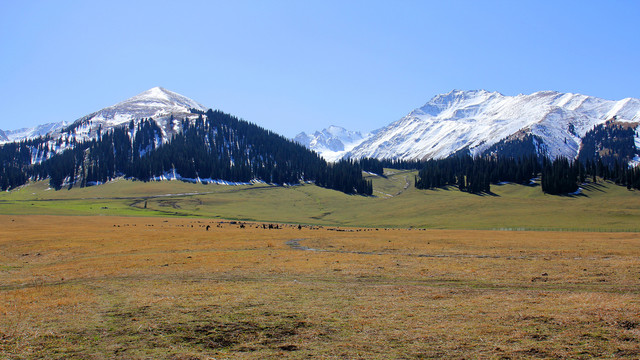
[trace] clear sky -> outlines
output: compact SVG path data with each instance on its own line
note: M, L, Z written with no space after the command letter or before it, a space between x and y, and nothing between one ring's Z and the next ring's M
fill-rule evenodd
M350 129L367 131L382 127L398 119L436 95L455 89L485 89L511 95L547 90L580 93L614 100L630 97L640 98L640 1L355 1L285 1L157 1L72 1L0 1L0 129L13 129L56 121L71 121L159 85L184 95L214 109L220 109L287 136L336 124Z

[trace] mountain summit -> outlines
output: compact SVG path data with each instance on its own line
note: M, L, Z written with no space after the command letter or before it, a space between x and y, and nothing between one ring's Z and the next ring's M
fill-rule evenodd
M596 126L611 120L632 123L640 121L640 100L632 98L614 101L578 94L543 91L528 95L506 96L499 93L482 90L465 91L454 90L446 94L437 95L423 106L412 111L406 116L377 131L344 156L354 158L372 157L377 158L416 160L444 158L456 152L467 152L473 155L480 155L518 142L539 154L554 158L561 156L573 159L578 155L584 135Z
M136 122L141 119L153 118L163 131L163 135L177 131L177 124L170 124L172 117L176 119L190 118L196 116L190 110L207 111L205 106L187 97L160 87L154 87L128 99L85 116L71 123L62 122L40 125L33 128L5 131L4 140L0 133L0 141L17 141L47 135L55 137L68 129L73 129L75 135L78 140L90 138L96 135L98 129L105 130L132 121Z
M94 118L100 117L110 121L122 123L121 118L147 118L151 117L156 118L162 118L171 114L188 113L190 109L194 109L206 111L206 107L191 99L179 94L160 87L154 87L137 95L119 103L96 112Z
M298 134L293 140L318 153L327 161L337 161L348 151L352 149L371 135L369 134L361 134L360 132L347 130L342 127L333 125L320 131L316 131L312 134L307 134L304 132Z
M154 87L126 100L88 115L75 121L71 126L76 129L76 134L81 135L89 134L92 130L110 128L128 122L146 118L153 118L163 131L163 135L177 131L177 123L172 123L171 119L180 119L194 116L191 109L202 111L206 111L207 108L201 104L191 99L179 94L160 87Z

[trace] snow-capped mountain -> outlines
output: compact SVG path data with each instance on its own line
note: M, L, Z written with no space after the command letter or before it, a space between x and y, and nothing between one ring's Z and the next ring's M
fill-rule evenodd
M612 119L624 122L640 122L640 100L632 98L614 101L578 94L543 91L528 95L506 96L499 93L482 90L466 91L454 90L447 94L437 95L422 107L414 110L399 120L383 128L349 152L345 156L355 158L369 157L399 159L420 159L443 158L459 151L468 151L473 155L481 154L500 142L516 141L529 135L538 153L554 158L560 156L575 158L580 150L582 137L595 126Z
M221 111L207 110L201 105L187 98L161 88L154 88L125 101L86 116L63 128L31 140L20 146L0 145L0 158L7 160L0 167L0 190L5 191L24 185L27 181L48 178L50 186L54 189L99 185L121 177L146 181L177 179L194 182L231 184L261 182L280 185L314 181L317 185L351 194L373 194L371 182L363 179L360 166L349 164L329 168L318 154L294 142L272 132Z
M25 128L14 130L10 130L4 131L0 130L0 142L11 142L34 138L39 137L63 128L68 124L65 121L61 122L50 123L39 125L35 127L29 128Z
M198 117L189 110L192 109L206 111L206 107L195 101L184 96L160 87L155 87L126 100L88 115L75 121L70 127L74 129L76 136L85 137L91 137L99 128L106 129L144 118L153 118L163 131L163 139L167 139L166 135L179 131L180 121L184 118Z
M193 120L201 115L190 110L194 109L203 113L207 109L202 105L184 96L160 87L155 87L124 101L85 116L71 123L62 122L40 125L33 128L5 131L5 138L0 133L0 144L49 136L31 151L31 163L39 163L50 158L56 154L75 147L78 143L97 138L108 130L133 124L130 128L130 136L134 137L142 122L151 118L158 129L154 134L147 145L149 149L167 142L174 133L181 132L182 120L186 119Z
M78 141L96 137L99 129L103 131L132 121L136 122L144 118L153 118L163 131L163 139L166 139L166 135L179 131L180 119L198 117L192 113L190 109L206 111L206 107L184 96L160 87L155 87L126 100L83 117L71 123L62 122L46 124L31 128L5 131L6 137L5 142L16 141L50 135L54 138L62 136L67 132ZM0 133L0 141L4 140ZM177 121L170 121L172 117Z
M317 152L327 161L338 161L347 152L367 139L371 135L367 133L365 134L355 131L349 131L342 127L333 125L320 131L316 131L312 134L308 134L302 132L296 136L293 140L308 148Z

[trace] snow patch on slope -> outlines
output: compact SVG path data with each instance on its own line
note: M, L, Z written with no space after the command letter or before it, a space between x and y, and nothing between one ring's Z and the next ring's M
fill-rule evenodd
M263 183L265 182L258 180L253 180L250 182L235 182L217 179L205 178L191 178L183 177L174 170L166 172L160 176L155 176L150 178L151 181L181 181L193 183L204 184L208 184L229 185L231 186L248 185Z
M634 140L636 151L637 152L633 159L629 162L629 166L632 167L636 167L640 165L640 125L636 127L635 137Z

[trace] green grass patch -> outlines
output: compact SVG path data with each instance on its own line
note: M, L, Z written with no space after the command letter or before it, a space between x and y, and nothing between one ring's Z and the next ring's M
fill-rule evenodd
M606 182L584 185L582 194L574 196L556 196L543 194L539 186L527 186L512 184L492 186L492 194L477 195L461 192L454 188L430 190L419 190L414 187L415 172L386 169L385 176L366 175L374 183L374 196L368 197L346 194L308 184L290 187L280 187L261 184L241 186L207 185L171 181L146 183L121 179L101 186L66 189L56 191L49 189L46 182L33 183L16 190L0 194L0 214L106 215L131 216L181 216L327 225L378 227L405 227L451 229L567 230L576 231L640 231L637 220L640 216L640 193Z

